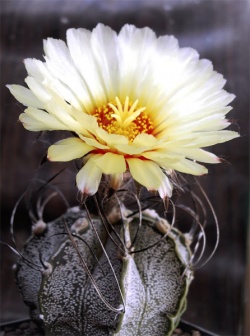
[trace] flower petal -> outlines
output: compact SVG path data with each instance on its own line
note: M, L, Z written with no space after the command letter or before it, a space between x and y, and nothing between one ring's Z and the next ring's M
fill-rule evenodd
M164 179L163 179L161 184L159 188L158 189L159 194L162 199L165 199L166 197L171 198L172 194L173 186L170 182L167 176L164 173Z
M110 146L115 146L121 144L128 144L128 140L125 136L117 134L110 134L102 128L98 127L95 131L95 134L101 142L104 142Z
M149 190L157 190L160 188L166 183L166 179L165 175L157 163L146 160L142 160L137 158L131 158L126 160L129 166L130 172L134 179Z
M128 96L132 99L139 99L146 96L149 91L142 90L142 88L148 87L148 83L152 84L152 72L149 71L152 60L151 58L153 49L156 42L156 35L151 29L147 28L139 29L132 25L127 24L123 27L118 35L119 59L120 75L122 79L119 84L119 96L123 101Z
M159 142L153 135L144 133L142 133L138 135L134 138L133 145L137 146L152 147L158 144Z
M93 159L98 156L101 156L99 155L89 155L89 159L88 157L86 163L77 174L76 179L77 186L81 193L87 195L92 195L96 193L98 189L102 175L102 171L101 170L95 163Z
M121 144L119 145L114 145L114 149L115 148L121 153L127 154L130 155L137 155L142 153L147 150L148 150L148 147L136 147L132 145L134 144Z
M22 123L24 127L25 128L31 131L55 130L68 130L68 126L67 126L46 112L43 111L32 107L30 107L25 110L25 113L22 113L19 117L19 119Z
M33 93L33 92L26 88L20 85L7 85L7 87L15 98L21 103L26 106L29 106L37 108L44 108L44 103L41 102Z
M40 60L32 59L29 58L24 60L25 66L29 76L42 83L45 88L51 91L51 90L66 101L70 103L73 107L79 110L83 110L81 104L76 97L74 93L66 84L61 82L59 79L55 78L49 70L45 62L41 62Z
M225 142L238 137L240 136L237 132L226 130L220 130L222 131L206 132L197 132L193 134L186 135L182 138L185 139L186 137L186 145L190 147L206 147ZM195 139L194 137L195 134Z
M163 166L166 170L167 163L170 162L176 162L181 160L186 157L185 156L184 154L168 151L169 150L164 151L164 149L160 150L154 151L149 151L142 154L142 156L149 160L157 162L158 161L164 161L166 164Z
M96 70L96 66L94 60L92 49L90 45L91 33L86 29L72 29L67 30L67 42L72 59L75 65L82 77L85 81L97 105L102 104L105 99L105 94L103 86L99 76L99 72Z
M104 174L111 174L122 173L126 171L126 163L123 155L115 154L110 152L108 153L107 153L98 158L94 159L96 165L101 169Z
M51 96L46 88L38 81L32 77L30 77L28 76L25 80L25 81L30 89L34 94L41 102L45 103L51 100Z
M109 184L110 188L115 189L113 190L118 190L122 184L123 180L123 173L117 173L115 174L110 174L110 179Z
M79 137L83 140L84 140L84 142L90 146L97 147L95 148L105 150L109 149L109 147L105 145L102 144L93 138L89 138L80 134L79 133Z
M68 48L63 40L58 40L50 38L44 41L44 47L46 64L50 72L54 77L62 82L68 88L73 92L79 103L83 106L86 111L91 112L93 108L93 105L86 85L84 81L79 73L75 67L73 62Z
M91 46L95 62L95 66L104 89L106 94L106 98L110 101L114 100L117 95L117 85L120 72L119 67L120 60L118 57L117 38L117 34L109 27L102 24L98 24L93 30L91 36Z
M50 115L54 116L56 119L62 122L66 125L67 125L70 130L75 132L77 133L81 132L84 133L85 131L83 126L77 121L76 121L74 117L72 117L68 110L69 109L67 106L63 106L63 104L59 102L55 99L52 100L46 104L46 109Z
M190 148L184 147L186 148L175 149L175 152L181 154L187 158L201 162L203 162L213 164L219 163L221 162L219 158L215 155L214 154L207 151L203 150L199 148Z
M60 161L62 162L74 160L74 159L83 157L85 155L95 148L87 145L80 139L75 137L71 137L60 141L49 147L48 152L48 159L51 161Z
M208 171L207 168L195 162L191 161L187 159L183 159L183 160L171 164L167 164L168 166L168 167L183 173L190 174L198 176L202 175L207 174Z

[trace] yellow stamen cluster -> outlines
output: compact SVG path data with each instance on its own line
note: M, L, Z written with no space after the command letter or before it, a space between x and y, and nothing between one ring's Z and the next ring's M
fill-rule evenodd
M96 118L99 126L111 134L125 135L131 143L137 135L143 133L151 134L153 130L153 123L149 116L144 112L146 109L145 107L137 108L138 100L132 103L130 102L128 97L126 97L125 102L122 104L117 96L114 104L112 103L96 108L93 114Z

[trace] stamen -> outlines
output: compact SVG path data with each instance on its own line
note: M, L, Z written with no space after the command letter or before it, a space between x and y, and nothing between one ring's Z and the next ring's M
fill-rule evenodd
M123 111L123 109L120 101L118 97L116 97L116 100L115 98L118 108L119 112L118 113L120 112L121 114Z
M130 109L130 112L133 113L138 103L138 98L133 104ZM146 109L145 107L144 109Z
M129 102L129 98L127 97L126 97L124 106L124 110L123 111L125 115L128 113Z
M99 107L95 110L93 114L96 118L99 126L104 129L109 133L113 134L117 134L127 136L131 143L138 134L143 133L151 134L153 130L153 123L149 116L145 113L146 107L141 107L137 108L139 102L138 99L131 104L128 95L125 99L123 104L117 96L115 99L115 103L109 103L103 107Z

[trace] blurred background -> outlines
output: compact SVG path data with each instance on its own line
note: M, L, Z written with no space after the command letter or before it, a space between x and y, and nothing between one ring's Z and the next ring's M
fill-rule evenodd
M232 129L239 130L241 137L228 143L215 146L213 152L225 159L225 163L209 167L209 174L199 180L210 198L218 217L221 235L219 247L213 259L204 267L196 271L189 295L188 306L183 318L221 335L250 335L250 331L247 327L249 310L249 277L247 281L247 245L249 205L249 19L249 0L167 0L163 1L111 0L1 0L1 240L10 243L9 227L11 214L16 202L35 176L48 180L63 167L58 164L47 164L40 166L48 145L45 140L37 141L37 134L25 131L17 119L23 108L11 95L5 86L7 84L23 84L26 76L23 60L28 57L42 59L43 52L42 39L49 37L65 39L65 31L70 27L92 29L100 22L109 25L118 32L125 23L130 23L140 27L148 26L154 30L157 35L173 35L178 38L181 47L193 47L198 51L201 57L209 59L213 62L215 70L223 74L227 81L226 90L236 95L229 117L233 119L235 124ZM6 246L1 246L1 323L28 317L28 310L22 301L14 280L12 266L16 260L15 256ZM30 222L23 203L21 204L15 220L15 229L19 248L29 236ZM58 177L58 184L66 191L66 196L73 205L77 189L67 191L68 180L74 181L74 176L69 163L68 170ZM64 203L58 200L59 204L50 209L50 215L55 217L65 211Z

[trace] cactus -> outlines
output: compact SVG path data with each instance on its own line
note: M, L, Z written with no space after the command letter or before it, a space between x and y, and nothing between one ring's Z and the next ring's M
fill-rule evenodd
M129 336L135 335L152 336L171 335L186 307L186 298L189 285L192 279L192 273L188 267L192 255L184 235L176 229L171 227L166 220L162 218L153 210L147 210L133 215L123 208L109 216L109 221L98 214L89 216L88 211L75 207L69 209L59 218L45 225L42 220L34 226L33 234L24 247L22 257L19 261L16 276L17 282L24 301L30 308L31 318L39 324L46 335L86 335L90 336L98 335ZM123 212L122 221L117 214ZM112 224L106 227L104 220ZM42 265L40 269L31 265Z

